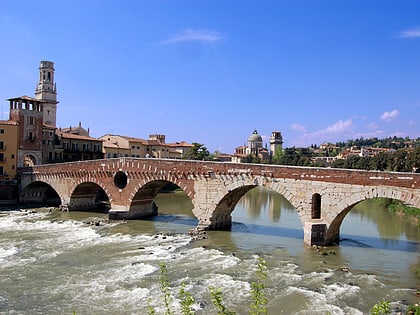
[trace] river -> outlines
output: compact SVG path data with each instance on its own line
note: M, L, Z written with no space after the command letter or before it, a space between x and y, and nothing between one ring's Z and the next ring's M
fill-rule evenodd
M153 306L159 314L164 314L165 308L161 298L159 278L159 264L166 263L174 311L180 315L178 294L182 281L195 300L194 307L196 314L218 314L211 301L209 287L221 288L226 307L238 314L249 314L250 294L250 283L256 280L255 273L259 255L266 261L268 269L265 292L268 299L268 314L368 314L372 306L380 300L390 301L393 314L406 309L406 305L419 302L416 291L420 289L420 283L409 267L419 261L419 227L406 219L390 214L375 203L365 201L351 210L342 223L340 246L317 250L304 246L302 226L295 209L282 196L261 187L247 193L240 201L232 214L233 224L231 231L209 231L206 239L193 241L187 232L198 224L192 213L192 204L183 193L167 193L158 195L159 216L149 220L92 224L85 223L107 218L107 214L82 212L63 212L51 209L19 210L0 210L0 314L147 314L147 306Z

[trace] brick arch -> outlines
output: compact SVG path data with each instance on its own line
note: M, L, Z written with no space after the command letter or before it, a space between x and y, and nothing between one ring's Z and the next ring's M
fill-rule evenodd
M133 215L139 218L151 216L157 214L157 209L153 200L160 191L168 184L174 184L181 188L190 199L194 194L194 190L192 189L190 184L181 178L174 176L166 176L159 174L155 174L136 182L136 184L130 194L129 203L128 205L129 211L136 212L138 213Z
M348 213L352 210L354 206L363 201L368 199L379 198L384 198L395 199L408 204L411 204L415 207L419 207L420 203L420 197L405 191L404 189L391 188L383 187L370 187L367 189L365 189L357 193L345 197L337 204L337 209L342 209L332 220L329 225L327 232L326 239L326 244L337 243L338 245L339 239L340 228L344 219Z
M105 193L109 201L112 209L112 195L107 186L103 183L94 178L89 178L87 179L83 178L79 178L70 186L67 205L69 210L76 209L80 209L87 210L96 209L95 201L98 192L98 188L102 189Z
M42 180L37 180L33 182L26 185L21 191L19 195L19 199L21 203L32 203L30 202L39 203L43 203L48 201L48 197L56 197L49 195L52 193L56 195L60 201L60 205L63 203L63 199L59 192L54 186L47 182Z

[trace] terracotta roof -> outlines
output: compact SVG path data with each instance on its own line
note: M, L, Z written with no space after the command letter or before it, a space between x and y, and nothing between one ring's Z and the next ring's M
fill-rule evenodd
M18 122L9 120L0 120L0 125L18 125Z
M52 125L44 124L43 123L43 127L49 129L56 129L56 127Z
M27 96L28 95L23 95L23 96L6 99L8 100L11 101L9 100L14 100L21 99L26 100L37 101L42 103L46 101L39 99Z
M184 141L180 141L182 142L169 143L165 144L168 146L173 147L192 147L193 145Z
M139 142L143 144L147 144L147 140L139 138L124 136L118 136L120 137L132 142ZM115 135L117 136L119 135Z
M56 134L60 137L66 139L72 139L85 140L92 141L103 142L103 140L95 138L93 138L89 136L85 136L74 134L68 133L64 133L57 131L56 130Z

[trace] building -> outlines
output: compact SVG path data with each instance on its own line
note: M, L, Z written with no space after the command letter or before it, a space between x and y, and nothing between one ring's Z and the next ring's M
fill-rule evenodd
M0 181L12 179L16 177L17 160L18 144L18 125L16 122L8 120L0 120Z
M57 92L56 85L54 81L54 63L50 61L41 61L39 69L39 80L36 89L35 94L35 98L43 101L43 124L51 126L56 128L57 106L58 103L57 98Z
M272 158L275 154L276 152L281 151L283 150L282 146L283 144L283 140L281 132L277 131L273 131L270 138L269 143L270 141L270 157Z
M37 165L42 163L43 112L43 101L38 99L33 98L26 96L22 96L20 97L12 98L8 99L10 106L10 112L9 121L10 121L18 125L18 136L17 167Z
M83 128L80 121L78 127L60 128L56 128L54 134L54 154L53 159L48 162L50 163L79 161L97 159L101 159L104 157L103 150L103 141L100 139L94 138L89 135L90 131L91 130Z
M252 134L248 138L247 145L240 146L235 148L235 152L232 158L232 162L237 163L241 163L245 161L249 158L258 158L261 162L265 162L270 161L271 156L275 151L271 154L266 147L263 147L263 140L262 138L255 129ZM282 147L283 140L280 132L273 132L270 141L270 149L275 150Z
M104 141L103 147L104 147L105 158L129 157L140 158L170 158L175 159L184 157L186 153L193 145L183 141L182 142L168 143L165 142L165 135L154 134L149 135L149 139L145 139L116 135L108 134L98 138Z

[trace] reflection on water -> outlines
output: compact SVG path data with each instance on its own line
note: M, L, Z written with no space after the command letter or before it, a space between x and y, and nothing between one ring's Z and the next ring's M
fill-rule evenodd
M382 205L382 204L372 199L366 200L356 205L351 211L354 215L356 212L359 216L361 221L368 221L377 228L372 227L369 231L369 235L374 235L386 239L396 239L400 238L418 241L419 237L419 225L414 222L409 222L413 220L408 217L397 215L386 209ZM361 233L365 235L367 231L358 231L357 226L353 226L356 233Z

